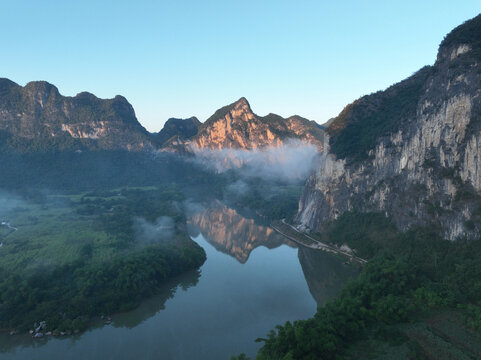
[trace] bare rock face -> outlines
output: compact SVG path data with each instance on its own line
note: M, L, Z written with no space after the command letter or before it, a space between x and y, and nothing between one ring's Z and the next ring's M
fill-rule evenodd
M301 200L297 217L298 222L308 228L320 230L328 220L334 219L346 211L379 211L391 216L401 230L405 230L414 225L434 224L450 239L479 236L481 228L481 127L481 42L481 15L456 28L445 39L440 47L438 57L434 66L424 68L408 79L384 91L363 97L347 107L327 128L330 147L324 151L317 171L308 181Z
M105 100L86 92L81 93L74 97L66 97L61 95L56 87L44 81L29 82L24 88L7 79L0 79L0 137L4 140L2 146L7 149L20 150L48 150L106 149L111 150L115 149L140 150L150 147L148 133L137 120L133 108L124 97L120 96Z
M271 114L261 117L253 113L248 102L244 97L236 102L220 109L198 128L197 134L187 139L177 137L170 140L165 147L177 150L184 149L242 149L249 150L269 146L278 146L290 139L297 139L317 145L321 150L323 146L324 132L315 122L296 116L285 119L277 115Z

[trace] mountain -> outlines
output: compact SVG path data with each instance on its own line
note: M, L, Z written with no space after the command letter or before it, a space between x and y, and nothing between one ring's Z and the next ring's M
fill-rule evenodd
M263 118L253 113L248 102L244 97L237 101L218 110L198 128L197 134L187 139L174 138L164 146L171 149L218 149L229 148L250 150L270 145L278 146L290 139L297 139L316 144L321 150L325 133L318 124L298 116L292 116L286 119L274 114L269 114Z
M100 99L89 93L83 92L73 97L62 96L54 85L44 81L31 82L23 87L5 78L0 78L0 148L4 150L27 151L37 151L97 149L118 150L118 149L141 150L150 147L149 133L141 126L137 119L133 108L123 96L117 96L112 99Z
M161 131L158 133L153 135L154 142L160 146L162 146L169 140L187 139L197 134L201 123L196 117L192 117L187 119L172 118L168 119Z
M101 99L85 91L73 97L62 96L54 85L44 81L33 81L23 87L6 78L0 78L0 150L18 152L71 150L124 150L141 151L156 148L183 153L191 153L193 147L202 149L207 148L212 149L229 148L252 149L269 145L279 145L291 138L304 140L315 144L322 148L324 132L322 126L298 116L293 116L286 119L274 114L261 117L253 113L246 99L242 98L236 102L220 109L203 124L195 117L184 119L170 118L160 132L152 134L146 131L138 121L133 108L125 98L119 95L112 99Z
M408 78L383 91L362 97L346 107L326 128L326 145L316 173L309 178L300 202L297 220L302 226L320 231L327 222L347 211L380 212L392 217L399 229L405 230L414 225L432 224L442 231L445 238L454 239L465 236L471 238L480 234L481 226L481 113L481 14L458 27L446 36L440 45L436 62L433 66L426 66Z

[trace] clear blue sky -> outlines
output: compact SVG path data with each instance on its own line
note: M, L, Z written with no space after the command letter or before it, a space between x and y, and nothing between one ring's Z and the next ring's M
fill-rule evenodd
M196 114L202 122L218 108L245 96L256 113L263 115L272 112L285 116L298 114L322 123L339 113L345 105L362 95L384 88L410 75L424 65L434 63L438 46L444 35L457 25L481 12L480 0L330 1L276 1L182 0L150 1L92 0L72 1L0 0L0 31L1 35L0 77L7 77L22 85L32 80L46 80L56 85L62 94L72 96L82 91L89 91L103 98L110 98L122 93L133 105L139 120L148 130L158 131L169 117L188 117Z

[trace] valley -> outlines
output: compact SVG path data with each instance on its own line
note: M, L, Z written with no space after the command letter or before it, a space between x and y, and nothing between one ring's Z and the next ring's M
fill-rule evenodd
M315 254L313 250L300 249L266 226L242 215L235 210L218 201L202 203L189 204L187 212L188 235L205 250L207 259L199 269L176 276L160 285L154 295L144 300L132 311L119 310L106 313L103 321L98 314L89 323L84 332L68 335L45 336L35 340L30 335L22 333L14 336L0 335L0 350L5 358L20 359L47 357L50 352L61 352L70 358L114 358L127 359L136 354L146 358L168 357L181 359L222 357L227 358L236 352L247 352L253 356L260 346L254 339L261 337L279 322L313 316L317 304L321 305L333 297L347 280L357 274L357 269L323 253ZM117 190L107 194L89 194L71 196L81 202L81 198L100 204L113 198L102 196L113 195L118 201ZM298 261L302 254L303 259L317 257L314 264L306 260ZM324 269L316 268L317 264L324 264ZM213 330L206 334L205 327ZM47 326L53 323L47 319ZM117 344L120 337L122 345ZM56 254L59 249L52 249Z
M61 354L68 359L208 359L255 360L330 359L469 359L481 359L481 14L452 29L441 42L433 64L422 67L404 80L354 101L323 125L298 115L256 114L245 97L218 109L202 123L197 117L169 118L160 132L149 132L141 125L132 105L121 94L105 100L87 92L65 97L56 86L45 81L31 81L22 86L6 78L0 78L0 350L1 359L50 359Z

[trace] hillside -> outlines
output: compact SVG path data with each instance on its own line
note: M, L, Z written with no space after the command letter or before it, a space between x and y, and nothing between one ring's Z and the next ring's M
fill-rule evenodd
M479 201L481 190L481 150L479 146L481 138L481 64L479 54L481 47L481 16L477 16L454 30L446 36L439 48L437 59L434 65L423 68L407 79L398 83L383 91L362 97L346 107L328 126L329 148L325 151L316 174L309 179L301 200L297 219L302 226L320 231L327 222L347 211L382 212L393 218L398 228L404 231L414 225L434 224L441 230L442 236L451 239L465 236L471 238L479 236L481 228L481 215Z
M150 147L149 133L138 122L133 108L125 98L119 95L112 99L99 99L95 95L85 92L80 93L74 97L62 96L54 85L44 81L31 82L23 87L3 77L0 81L0 149L7 151L25 152L36 151L79 150L94 150L98 149L109 150L141 150Z
M158 146L162 146L167 143L170 139L174 140L181 139L187 139L197 134L199 128L201 123L196 117L192 117L187 119L173 118L168 119L164 125L160 132L152 135L153 140Z
M83 92L73 97L63 96L55 86L45 81L33 81L23 87L3 77L0 81L0 150L8 152L44 152L90 150L118 150L141 151L155 149L161 149L183 153L191 153L193 148L219 149L224 148L252 149L270 145L278 146L288 139L298 139L316 144L321 150L325 132L318 124L298 116L293 116L286 119L274 114L261 117L253 113L246 99L242 98L236 102L220 109L202 124L195 116L188 119L170 118L159 133L150 133L144 129L137 119L133 108L125 98L119 95L112 99L100 99L88 92Z
M199 126L197 134L187 139L177 138L172 139L164 147L179 150L186 149L191 151L195 149L242 149L249 150L269 146L278 146L291 139L296 139L315 144L322 150L324 138L324 132L318 124L298 116L292 116L286 119L274 114L269 114L264 117L256 115L245 98L241 98L237 101L218 110L208 119Z

